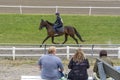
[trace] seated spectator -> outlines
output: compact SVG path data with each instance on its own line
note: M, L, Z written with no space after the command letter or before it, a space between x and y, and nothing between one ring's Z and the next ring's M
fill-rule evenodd
M105 50L101 50L99 54L100 59L101 59L109 64L113 66L113 63L109 57L107 57L107 51ZM98 66L97 65L98 61L97 59L94 65L93 72L96 72L94 74L95 80L100 80L100 78L98 70ZM108 75L105 77L109 78L106 80L111 80Z
M41 75L42 79L49 80L57 80L61 78L60 70L62 73L64 69L63 70L63 65L61 59L59 57L55 56L56 52L56 47L52 46L50 48L49 46L48 53L49 54L44 55L41 57L40 58L38 64L41 71Z
M88 80L88 76L87 69L90 67L88 59L86 59L86 58L83 51L80 49L76 50L76 51L74 55L70 61L68 67L70 70L70 72L68 74L68 79L71 80Z

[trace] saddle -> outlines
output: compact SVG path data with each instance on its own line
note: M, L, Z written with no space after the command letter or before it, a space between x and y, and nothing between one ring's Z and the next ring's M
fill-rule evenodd
M64 31L64 27L60 27L62 28L54 28L55 35L56 34L63 33Z

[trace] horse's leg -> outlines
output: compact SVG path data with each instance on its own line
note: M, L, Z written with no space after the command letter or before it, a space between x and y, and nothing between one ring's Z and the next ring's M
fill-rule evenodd
M63 44L67 41L68 37L67 33L66 35L65 33L65 39L63 43L61 44Z
M55 43L54 41L54 37L52 37L52 43L54 44L58 44L60 43Z
M74 39L76 42L76 44L78 44L78 40L76 39L74 35L70 35L70 37Z
M58 37L62 35L63 34L59 35L55 35L50 39L52 39L52 43L55 44L60 44L55 42L54 41L54 37Z
M39 47L43 47L42 46L47 39L51 37L49 36L47 36L43 41L41 46Z

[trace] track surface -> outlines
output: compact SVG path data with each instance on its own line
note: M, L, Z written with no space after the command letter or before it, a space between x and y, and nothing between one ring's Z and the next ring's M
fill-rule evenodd
M120 7L120 0L0 0L0 5L15 5L30 6L72 6L87 7L91 6L94 7ZM120 13L120 9L92 9L92 14L95 15L93 14L98 15L119 15ZM64 14L88 14L89 9L59 9L58 11ZM23 9L23 13L28 13L47 14L49 13L52 14L55 12L55 9ZM0 8L0 13L20 13L19 8Z

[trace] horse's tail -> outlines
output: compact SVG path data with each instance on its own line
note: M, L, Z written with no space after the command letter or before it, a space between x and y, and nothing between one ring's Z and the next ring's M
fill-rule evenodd
M73 27L75 31L76 36L80 39L80 41L84 42L86 40L83 40L81 36L75 28Z

